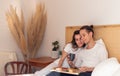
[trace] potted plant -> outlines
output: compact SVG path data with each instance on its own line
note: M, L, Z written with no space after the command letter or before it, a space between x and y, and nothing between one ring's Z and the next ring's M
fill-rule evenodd
M53 41L55 42L52 42L53 47L52 51L57 51L59 48L59 42L57 41Z
M52 50L52 58L58 58L59 50L58 52L59 48L59 42L57 41L53 41L55 42L52 42L53 47Z

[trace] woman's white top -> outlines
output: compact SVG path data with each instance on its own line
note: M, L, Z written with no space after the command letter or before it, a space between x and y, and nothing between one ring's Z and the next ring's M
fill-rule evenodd
M73 48L71 43L69 43L65 46L64 51L67 52L68 54L71 53L76 54L82 49L80 48L75 49Z
M64 49L65 52L69 54L71 54L69 53L75 54L75 58L73 62L76 63L76 61L78 57L79 56L77 56L79 52L81 49L82 48L73 49L75 48L73 48L71 43L70 43L66 44L66 45ZM68 67L66 68L70 67L67 61L67 59L66 57L63 63L62 67ZM55 63L58 64L59 60L56 60Z
M108 54L104 44L103 44L96 42L95 46L93 48L89 49L87 49L85 48L79 51L78 56L76 63L76 65L80 67L81 66L94 67L99 63L107 59L108 58Z
M71 43L69 43L65 46L64 51L67 52L69 55L70 53L75 54L75 58L73 62L75 64L78 57L78 54L80 50L81 52L82 48L77 48L75 49L73 48ZM63 67L67 67L65 66L69 67L67 60L65 58L64 64L63 62ZM76 64L76 66L77 66L77 65Z

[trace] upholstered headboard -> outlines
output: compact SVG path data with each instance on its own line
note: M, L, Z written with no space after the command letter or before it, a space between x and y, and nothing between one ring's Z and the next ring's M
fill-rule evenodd
M102 38L105 44L109 54L109 57L116 57L119 61L120 63L120 24L118 25L94 25L95 36L95 40L100 39L98 38ZM80 29L80 26L67 26L66 29L66 43L70 42L72 38L73 32L74 30L79 29Z

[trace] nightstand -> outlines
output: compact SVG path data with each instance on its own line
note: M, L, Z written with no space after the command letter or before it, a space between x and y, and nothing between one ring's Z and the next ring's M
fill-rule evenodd
M55 60L57 60L50 57L41 57L39 58L35 58L29 59L29 64L34 67L40 68L41 69L45 67L51 63Z

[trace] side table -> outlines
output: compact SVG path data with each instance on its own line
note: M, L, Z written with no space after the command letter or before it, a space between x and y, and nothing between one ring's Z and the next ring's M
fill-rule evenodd
M57 60L50 57L41 57L39 58L35 58L29 59L29 64L34 67L40 68L41 69L45 67L51 63L55 60Z

